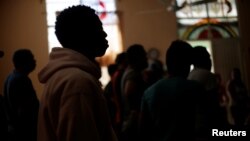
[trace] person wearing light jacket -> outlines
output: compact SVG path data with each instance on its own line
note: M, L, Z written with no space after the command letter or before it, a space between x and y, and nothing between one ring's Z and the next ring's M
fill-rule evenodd
M103 91L99 79L101 76L101 72L99 67L95 61L95 57L99 57L104 55L108 47L108 43L106 39L107 34L103 30L102 23L92 8L82 5L65 8L58 16L56 21L55 32L56 35L63 48L53 48L48 63L39 73L39 81L44 84L44 90L41 99L38 121L38 141L116 141L117 139L112 128L105 99L103 95Z

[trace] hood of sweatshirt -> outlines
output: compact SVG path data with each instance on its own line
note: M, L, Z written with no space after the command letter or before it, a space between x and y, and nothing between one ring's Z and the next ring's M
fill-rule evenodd
M48 64L39 72L38 77L39 81L42 83L46 83L53 74L58 71L65 68L71 67L78 68L92 75L97 79L99 79L101 76L101 71L98 65L91 61L86 57L80 53L70 49L66 48L62 48L56 47L57 48L53 48L51 54L50 52L49 60Z

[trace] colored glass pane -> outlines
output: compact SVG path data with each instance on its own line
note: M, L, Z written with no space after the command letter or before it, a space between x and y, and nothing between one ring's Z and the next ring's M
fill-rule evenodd
M193 40L198 39L223 38L233 38L239 36L238 31L238 27L237 10L235 0L177 0L176 3L179 8L176 12L177 19L178 25L178 33L180 38L185 39Z

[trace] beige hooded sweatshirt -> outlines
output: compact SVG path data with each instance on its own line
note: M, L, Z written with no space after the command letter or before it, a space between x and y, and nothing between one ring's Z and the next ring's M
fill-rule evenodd
M38 141L116 141L116 137L113 131L108 114L106 102L104 98L102 89L99 80L101 73L99 67L81 54L75 51L65 48L53 48L50 57L49 62L41 71L38 76L40 82L45 84L43 93L40 105L38 121Z

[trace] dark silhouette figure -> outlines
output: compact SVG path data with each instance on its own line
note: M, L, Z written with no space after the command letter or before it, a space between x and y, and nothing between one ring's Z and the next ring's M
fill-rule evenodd
M8 126L7 121L6 112L4 102L4 98L2 94L0 94L0 140L7 141L8 130ZM0 50L0 57L1 59L4 55L4 52Z
M6 112L4 102L4 98L2 94L0 94L0 140L7 141L8 130L8 126L7 121Z
M177 40L172 42L166 53L166 62L168 74L168 78L164 78L160 80L148 88L145 92L142 99L142 103L140 119L140 124L139 132L141 141L176 141L185 139L186 140L195 140L196 132L201 130L199 129L197 123L203 120L200 115L202 115L203 109L202 103L204 102L202 96L203 90L201 85L194 81L187 80L192 60L192 47L187 43L181 40Z
M246 87L242 80L240 71L238 68L234 68L231 73L231 77L227 85L227 90L232 100L231 110L232 116L234 120L234 123L236 127L243 127L245 124L248 113L247 104L248 100L248 96Z
M122 129L124 140L128 140L130 141L137 140L137 139L138 117L140 109L141 98L144 92L144 91L147 87L147 85L144 79L144 71L147 67L148 63L147 62L147 56L146 51L145 51L143 46L139 44L134 44L129 47L126 52L127 53L128 65L123 75L122 82L122 89L124 104L124 116L123 129Z
M148 68L145 72L145 80L148 84L149 86L153 84L159 80L164 77L164 73L163 64L160 60L156 59L158 60L153 60Z
M216 76L217 83L219 86L218 90L219 98L219 103L222 109L223 110L224 110L227 120L227 124L229 125L233 125L234 123L232 116L231 110L230 109L232 101L231 103L231 97L228 92L227 93L226 87L222 80L221 75L219 73L215 73L215 78Z
M55 28L55 33L63 48L53 48L48 63L39 73L39 81L45 85L41 100L41 104L39 112L38 125L38 141L85 141L113 141L117 140L111 124L107 105L99 79L101 76L100 66L96 62L95 58L104 55L108 47L108 43L106 39L107 34L104 31L100 20L93 9L84 5L77 5L65 9L57 16Z
M154 48L150 48L152 49L149 49L148 54L148 60L149 64L147 70L145 72L145 79L149 85L151 85L158 81L159 80L163 77L164 77L164 68L163 64L161 60L159 60L159 56L160 54L158 50Z
M230 98L227 92L226 93L226 89L221 77L222 76L218 73L213 74L215 75L217 84L219 85L219 90L218 88L219 94L219 99L220 105L225 106L229 105L230 101Z
M15 52L13 56L13 61L15 68L13 72L9 75L5 82L4 89L4 95L5 105L7 113L8 122L9 136L11 141L27 140L28 141L36 141L37 121L38 108L39 104L38 100L36 96L36 93L33 87L32 82L28 76L36 67L36 62L33 55L31 51L26 49L20 49Z
M104 95L106 99L107 103L110 116L111 120L112 126L115 127L116 115L118 107L117 99L115 95L114 94L113 86L112 82L112 78L105 87L104 90ZM112 64L108 65L108 73L110 77L111 79L117 69L117 65L115 64Z
M198 46L193 48L193 62L194 68L189 74L188 79L197 81L205 87L207 100L209 101L209 120L211 128L226 128L228 125L227 114L226 107L223 107L220 105L221 101L220 84L217 80L217 78L215 74L211 72L212 63L211 62L210 55L204 46Z
M123 53L118 54L115 60L115 64L117 65L117 68L113 75L111 79L113 87L113 91L115 100L117 104L114 125L115 130L118 137L119 139L121 136L121 132L123 120L124 109L124 105L122 97L121 85L122 77L128 64L126 52L121 52Z

